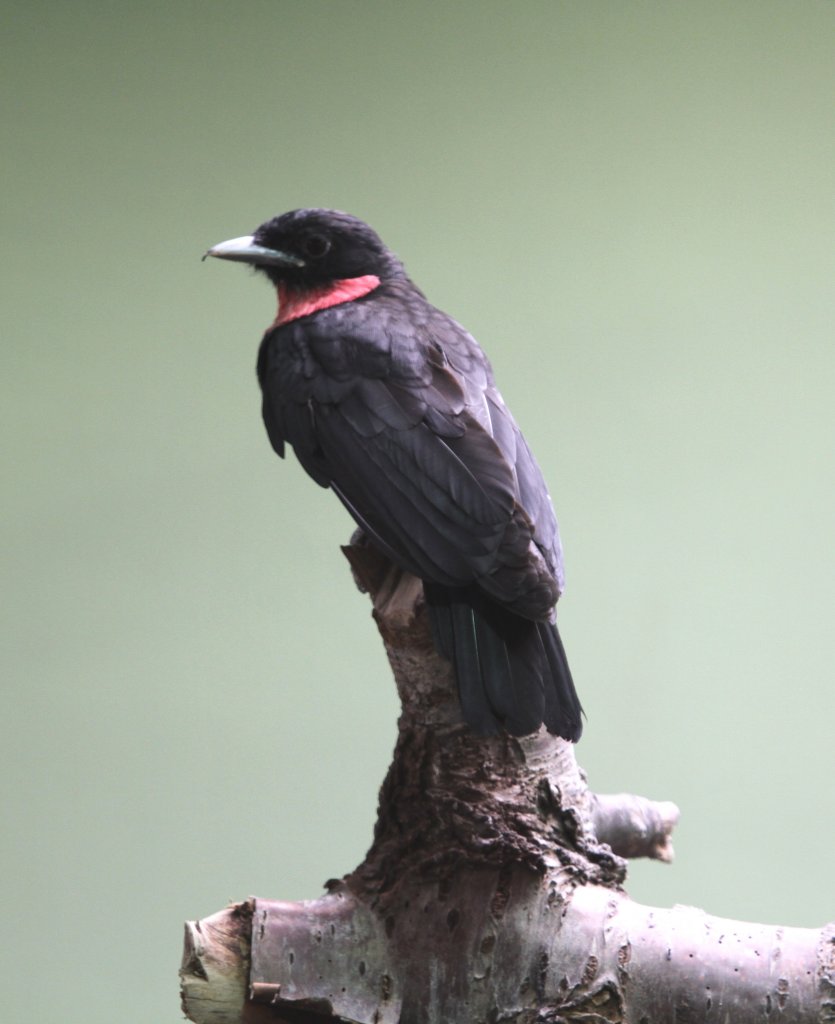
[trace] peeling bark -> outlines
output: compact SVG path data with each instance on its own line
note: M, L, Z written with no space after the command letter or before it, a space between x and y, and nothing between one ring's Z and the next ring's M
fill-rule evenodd
M401 573L356 537L346 552L360 588L370 593L402 703L397 748L381 792L373 843L363 863L316 900L294 903L255 899L188 926L182 972L183 1009L194 1022L360 1022L364 1024L437 1024L582 1022L739 1022L780 1020L780 1024L835 1023L835 929L788 929L726 921L683 906L663 911L634 904L623 890L627 856L672 860L671 832L679 816L675 804L626 795L593 795L574 757L574 746L543 731L528 737L474 737L462 723L451 667L433 650L419 581Z

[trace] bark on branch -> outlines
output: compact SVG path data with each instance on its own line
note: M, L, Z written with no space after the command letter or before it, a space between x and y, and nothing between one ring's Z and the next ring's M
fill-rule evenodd
M184 1011L194 1022L361 1022L365 1024L472 1024L476 1022L557 1022L766 1021L835 1023L835 929L786 929L721 920L690 908L654 909L635 904L623 890L627 856L672 860L671 833L679 814L675 805L633 796L602 796L591 793L570 744L543 731L528 737L477 738L462 724L451 669L434 651L422 602L422 588L357 539L346 551L359 587L370 594L403 705L395 754L381 793L373 843L362 864L314 900L294 904L256 898L188 926L181 978Z

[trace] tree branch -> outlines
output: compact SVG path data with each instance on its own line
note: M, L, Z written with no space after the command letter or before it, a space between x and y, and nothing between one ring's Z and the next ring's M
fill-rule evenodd
M664 911L634 904L623 892L627 856L672 860L671 832L679 816L675 805L634 796L593 795L574 757L574 746L543 731L527 737L476 737L462 724L452 669L433 649L419 581L399 572L357 536L346 552L360 588L369 592L403 706L393 761L381 790L373 843L362 864L316 900L294 903L255 899L188 926L182 973L184 1010L194 1022L359 1022L371 1024L470 1024L482 1021L527 1024L552 1022L765 1021L777 1014L781 1024L835 1022L835 929L788 929L726 921L683 906Z

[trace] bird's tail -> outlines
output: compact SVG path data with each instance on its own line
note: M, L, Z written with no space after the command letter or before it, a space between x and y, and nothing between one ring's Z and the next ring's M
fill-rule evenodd
M525 619L510 612L489 599L475 588L455 589L425 582L425 589L436 648L454 665L464 719L480 735L493 735L503 730L514 735L525 735L536 731L543 722L548 731L571 741L579 740L582 730L582 711L556 624Z

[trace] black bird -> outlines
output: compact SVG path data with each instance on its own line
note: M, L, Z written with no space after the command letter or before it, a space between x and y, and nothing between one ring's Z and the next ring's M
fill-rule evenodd
M266 221L252 234L209 248L207 255L248 263L266 275L278 289L278 314L262 340L257 364L266 429L274 449L283 458L287 442L314 481L333 490L372 542L395 564L423 580L437 650L454 664L464 719L478 734L530 734L544 724L550 732L576 742L582 731L581 710L555 621L555 604L563 588L562 553L555 516L541 472L497 388L486 355L463 327L428 302L395 256L368 225L344 212L301 208Z

